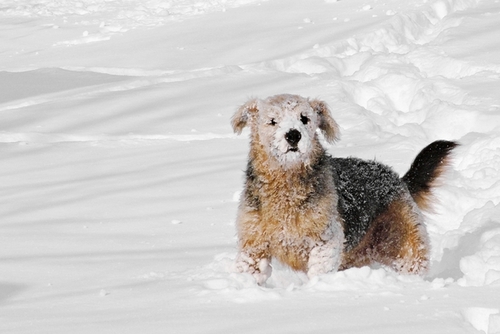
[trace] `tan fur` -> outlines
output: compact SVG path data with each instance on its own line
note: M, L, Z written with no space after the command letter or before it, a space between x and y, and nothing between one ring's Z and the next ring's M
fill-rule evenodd
M319 124L319 128L322 130L326 140L330 143L334 142L334 141L338 140L339 129L338 125L333 118L329 117L329 110L327 105L324 101L314 100L310 102L311 106L315 109L320 116L321 116Z
M374 261L383 264L392 268L399 272L415 274L423 274L428 270L429 252L429 246L426 232L421 223L421 219L411 202L403 199L399 199L392 202L385 212L381 213L373 223L360 244L349 252L344 255L343 262L340 269L347 269L351 267L360 267L369 265Z
M241 134L242 130L247 124L251 116L257 112L257 104L256 106L257 101L255 99L251 99L246 103L238 109L234 116L232 117L231 122L233 129L237 134Z

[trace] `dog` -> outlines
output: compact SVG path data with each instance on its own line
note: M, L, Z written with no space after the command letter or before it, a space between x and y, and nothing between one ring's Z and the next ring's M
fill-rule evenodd
M327 142L332 143L338 139L339 128L325 102L296 95L283 94L261 99L251 99L237 110L230 122L236 134L241 134L243 128L250 126L250 148L244 187L241 197L236 220L239 250L235 264L237 271L252 274L259 285L263 285L272 273L271 259L275 259L295 270L304 272L310 277L340 270L377 264L391 268L400 273L424 275L429 268L429 241L421 210L430 210L432 198L431 190L450 163L450 153L458 144L451 141L434 141L418 154L409 170L402 178L388 166L375 161L368 161L355 158L335 158L330 156L321 144L318 132L322 133Z

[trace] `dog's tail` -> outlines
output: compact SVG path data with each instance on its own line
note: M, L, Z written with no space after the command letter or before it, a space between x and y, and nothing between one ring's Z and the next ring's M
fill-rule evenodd
M431 209L432 195L431 190L436 184L438 179L450 164L450 152L460 144L451 141L439 140L430 144L419 153L408 171L402 178L406 184L411 195L420 209L425 210Z

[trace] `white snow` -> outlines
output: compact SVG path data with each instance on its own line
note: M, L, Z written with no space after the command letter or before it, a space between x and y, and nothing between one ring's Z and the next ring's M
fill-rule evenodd
M498 315L500 312L500 310L496 309L492 309L476 307L471 307L463 310L463 314L465 319L477 330L486 333L500 333L500 327L498 327Z
M359 0L339 1L235 0L205 1L183 0L7 0L0 3L0 309L0 333L346 333L500 333L500 70L500 2L496 0ZM453 165L436 193L435 213L425 215L432 245L431 272L427 277L400 276L383 268L360 268L309 278L275 263L266 286L258 286L250 275L235 273L236 240L234 223L248 150L248 137L233 135L229 121L236 108L252 97L264 98L279 93L298 94L327 101L342 132L341 141L326 147L334 156L355 156L383 161L403 175L419 150L436 138L460 141Z

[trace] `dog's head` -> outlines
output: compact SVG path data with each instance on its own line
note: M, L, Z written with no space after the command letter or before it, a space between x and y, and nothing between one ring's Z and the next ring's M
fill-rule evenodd
M283 169L300 164L308 164L320 145L317 134L318 129L322 132L326 140L331 143L337 139L339 131L338 126L330 114L328 107L323 101L311 100L295 95L282 94L270 97L264 100L252 99L238 109L232 119L232 125L235 132L239 134L245 126L250 126L251 131L252 145L256 145L264 150L268 157L273 158Z

